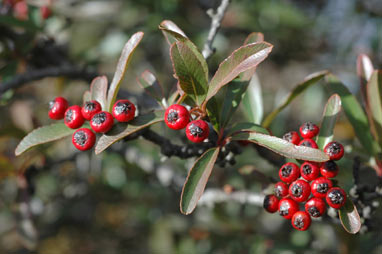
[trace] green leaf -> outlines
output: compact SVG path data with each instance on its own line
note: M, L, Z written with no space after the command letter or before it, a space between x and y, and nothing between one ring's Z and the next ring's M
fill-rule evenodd
M214 129L217 133L220 133L220 121L219 117L220 113L220 107L218 102L216 98L210 98L212 99L208 101L207 108L207 114L209 118L209 120L212 125Z
M343 227L348 233L355 234L360 231L361 225L360 217L357 210L355 206L349 197L347 197L346 201L344 206L339 209L339 216L341 223Z
M213 77L210 82L207 96L206 101L213 97L223 86L227 84L234 79L240 74L245 71L255 67L263 61L268 55L271 51L273 47L271 44L264 42L260 42L258 43L254 43L243 46L234 51L233 53L220 64L218 69Z
M258 42L263 42L264 40L264 36L262 33L254 32L250 34L249 34L245 40L243 45L245 45ZM240 79L243 81L249 81L255 73L256 69L256 67L254 67L242 73Z
M244 107L244 112L248 119L249 120L257 124L260 124L263 118L263 101L261 85L257 75L258 74L254 74L251 79L248 87L246 93L245 91L244 97L242 103Z
M201 63L196 56L192 50L184 43L179 41L173 44L170 49L171 57L172 62L175 74L181 88L197 105L201 105L204 100L205 99L208 87L208 77L204 71Z
M16 148L15 155L17 156L21 154L30 148L35 146L57 140L73 134L75 130L69 128L63 123L57 123L38 128L29 133L28 135L23 138Z
M316 84L319 81L329 72L326 71L322 71L320 72L314 73L305 78L303 82L297 85L291 92L282 104L268 115L263 122L263 126L267 128L268 128L276 116L286 107L299 95L312 85Z
M244 122L233 125L233 127L229 129L226 135L228 137L229 137L239 132L244 132L251 131L265 134L269 134L268 130L261 126L257 124L250 122Z
M341 99L339 95L337 94L333 94L329 99L325 107L320 127L320 131L317 140L317 144L320 149L322 149L329 143L333 140L333 131L336 121L337 118L341 110Z
M9 15L0 15L0 23L1 25L5 25L5 27L18 27L26 29L32 32L34 32L41 31L41 27L36 26L36 25L29 21L23 21Z
M377 142L373 138L369 130L369 125L368 120L362 108L356 99L354 95L352 95L346 86L333 75L330 74L326 76L326 80L327 86L333 93L337 93L341 98L343 108L346 116L353 127L356 135L366 151L373 155L377 155L381 150Z
M315 149L303 146L297 146L289 142L274 136L272 136L256 132L241 132L232 136L232 140L247 140L253 142L285 157L303 160L319 162L324 162L329 160L329 157L322 151L318 149Z
M109 111L112 107L116 99L119 89L122 80L126 71L128 65L136 48L142 39L144 34L143 32L138 32L134 34L133 34L129 40L125 45L123 49L119 60L116 69L114 76L109 88L107 100L108 102L108 106L103 110Z
M164 106L163 104L164 96L162 87L156 78L154 74L147 70L146 69L137 80L138 82L145 91L148 94L156 100L160 105Z
M146 114L138 116L128 123L121 123L115 124L111 130L100 137L96 145L95 149L95 153L98 154L105 150L107 148L114 143L138 131L148 127L164 120L164 111L157 111Z
M107 93L107 88L108 84L107 77L105 76L102 76L94 78L91 84L90 89L91 100L95 100L99 102L101 105L103 110L105 110L108 104L107 103L107 97L106 99Z
M191 213L195 208L199 199L203 193L207 183L212 171L214 165L217 159L220 149L221 148L216 147L208 150L199 158L197 160L189 172L181 193L180 209L182 213L187 215Z
M377 70L372 73L372 74L368 84L367 85L367 102L369 106L372 120L371 120L375 129L375 136L377 140L378 140L381 147L382 147L382 70Z

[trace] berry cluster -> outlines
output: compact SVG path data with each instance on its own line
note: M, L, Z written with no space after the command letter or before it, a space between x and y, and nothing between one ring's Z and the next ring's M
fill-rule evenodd
M275 184L274 189L274 195L267 195L264 200L263 206L268 212L273 213L277 212L286 219L291 219L291 224L295 229L303 231L308 229L311 223L311 217L317 218L323 215L326 210L326 204L336 209L340 208L345 204L346 198L346 194L344 190L338 187L334 187L330 178L334 178L338 174L339 168L334 161L341 159L344 153L344 148L339 142L331 142L325 146L324 151L330 158L328 162L320 163L306 161L301 164L300 167L296 164L291 162L285 163L279 170L279 176L281 181ZM312 139L319 133L319 127L311 122L307 122L300 127L299 132L303 139L301 140L297 132L293 131L286 133L282 138L296 145L318 148L317 143ZM304 203L304 209L300 210L299 203Z
M74 105L69 107L66 99L62 97L57 97L49 103L49 116L51 119L58 120L63 119L66 126L73 129L77 129L72 136L72 143L77 149L83 151L91 149L95 143L95 133L107 133L112 127L115 119L120 122L129 122L134 118L136 109L134 104L128 100L118 100L114 105L111 113L102 110L101 104L95 100L85 102L83 106ZM90 121L91 129L87 128L79 128L84 124L86 120Z
M4 0L3 3L4 6L12 11L13 11L13 16L18 19L21 20L28 20L29 18L29 12L30 12L28 4L26 0ZM40 15L42 20L48 19L52 14L52 11L49 5L50 5L49 3L48 5L44 5L39 7Z
M203 120L194 120L190 121L191 117L191 113L187 109L187 108L181 105L177 104L173 104L166 109L164 119L167 126L172 129L177 130L181 129L186 128L186 135L189 140L195 143L199 143L206 139L209 135L209 127L207 122Z

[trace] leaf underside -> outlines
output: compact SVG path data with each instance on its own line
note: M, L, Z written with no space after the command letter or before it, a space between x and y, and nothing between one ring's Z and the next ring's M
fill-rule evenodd
M348 197L346 201L344 206L339 209L339 216L341 223L343 227L348 233L355 234L360 231L361 225L360 217L357 210L355 206L349 197Z
M102 109L105 109L107 106L107 88L108 84L107 77L105 76L99 76L101 77L96 77L92 82L90 88L90 92L91 100L95 100L99 102L101 105Z
M367 86L367 99L371 115L371 120L375 129L374 134L380 145L382 148L382 70L377 70L379 71L374 71Z

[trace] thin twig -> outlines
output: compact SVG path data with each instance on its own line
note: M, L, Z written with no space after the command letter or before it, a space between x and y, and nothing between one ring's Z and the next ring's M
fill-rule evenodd
M205 42L204 47L202 53L205 59L208 59L214 52L214 48L212 48L212 45L217 33L217 32L221 25L222 20L229 4L231 0L222 0L220 5L217 9L215 13L214 13L213 9L208 9L207 13L211 18L211 25L207 39L206 44Z

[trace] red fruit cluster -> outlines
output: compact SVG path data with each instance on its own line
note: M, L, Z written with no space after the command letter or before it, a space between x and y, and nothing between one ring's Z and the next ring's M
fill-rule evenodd
M29 18L29 13L30 7L27 2L28 1L22 0L3 0L3 5L7 7L11 10L12 10L13 14L14 17L20 20L28 20ZM51 15L52 13L51 9L49 5L45 5L40 7L40 15L42 20L48 19Z
M345 204L346 198L346 192L342 189L338 187L333 187L333 182L329 179L336 176L340 170L335 161L341 159L344 153L344 148L339 142L331 142L325 146L324 151L330 158L328 162L320 163L305 161L300 166L291 162L285 163L279 170L279 176L281 181L275 184L274 189L274 195L267 195L264 200L263 206L268 212L273 213L277 212L286 219L290 219L292 225L295 229L304 231L308 229L311 223L311 217L317 218L323 215L326 211L326 204L336 209L340 208ZM296 131L292 131L285 134L282 139L299 146L306 146L317 149L318 147L313 138L319 134L319 127L311 122L302 124L299 130L302 140ZM304 209L300 211L300 203L304 203Z
M107 133L113 126L114 122L114 118L120 122L129 122L134 118L136 109L134 104L128 100L120 100L115 103L112 109L112 114L106 111L102 111L101 104L95 100L85 102L82 107L75 105L69 107L66 99L62 97L57 97L49 103L49 112L48 114L51 119L58 120L63 119L66 126L73 129L77 129L72 136L72 144L78 149L82 151L89 150L94 146L96 137L94 133ZM79 128L84 124L86 120L90 121L91 129L87 128Z
M186 128L186 135L189 140L195 143L199 143L205 140L209 135L209 127L207 122L203 120L196 120L190 121L191 115L187 108L181 105L177 104L173 104L166 109L164 117L165 122L168 127L175 130L179 130L185 128Z

